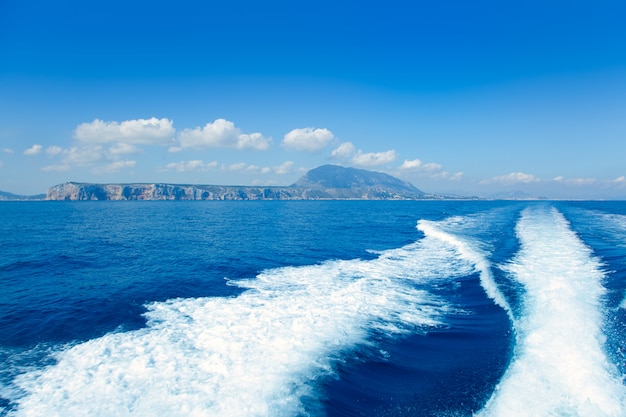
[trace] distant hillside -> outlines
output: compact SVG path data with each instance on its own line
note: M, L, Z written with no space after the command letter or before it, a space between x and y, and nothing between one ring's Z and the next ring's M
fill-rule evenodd
M319 198L346 198L369 199L418 199L424 197L424 193L411 184L384 173L360 169L350 168L334 165L324 165L309 171L299 180L289 187L293 188L307 190L307 194Z
M284 187L232 186L149 183L123 184L101 184L69 182L51 187L46 194L46 200L310 200L325 199L408 200L425 198L425 194L411 184L383 173L331 165L324 165L308 172L292 186Z
M19 195L7 192L1 191L0 192L0 201L12 201L35 200L43 200L46 198L46 194L42 194L30 196Z
M529 200L546 199L546 197L539 197L517 190L519 191L512 191L495 193L489 196L489 198L499 200Z

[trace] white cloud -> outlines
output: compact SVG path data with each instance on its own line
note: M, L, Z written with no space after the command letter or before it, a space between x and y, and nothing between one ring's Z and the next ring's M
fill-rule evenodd
M256 174L264 174L274 173L280 175L284 175L289 174L293 172L294 163L291 161L286 161L280 165L272 167L262 167L255 165L250 165L244 162L241 162L227 165L225 164L221 166L221 170L227 172L232 172L236 171L241 172L246 172Z
M583 187L586 186L593 186L612 187L616 187L620 188L626 186L626 176L620 176L614 179L608 180L602 180L594 178L566 178L563 176L558 176L553 179L553 181L567 185Z
M611 181L612 183L621 186L626 185L626 178L625 176L621 176Z
M283 175L289 174L294 171L293 170L294 164L292 161L286 161L273 169L276 174Z
M443 170L443 165L436 163L424 163L419 159L415 159L413 160L405 160L399 169L402 173L415 173L437 180L441 180L458 181L462 178L463 174L461 171L453 174Z
M383 152L369 153L364 153L359 150L355 156L351 160L354 165L362 167L371 167L383 165L392 162L397 158L397 154L395 150L391 150Z
M10 148L4 148L2 151L5 153L9 154L13 154L14 152L14 150Z
M255 165L248 165L246 168L247 171L252 173L263 174L267 174L271 172L271 168L267 167L262 167Z
M405 160L399 169L403 171L414 171L430 173L440 172L443 168L441 164L435 163L424 163L419 159L412 160Z
M143 152L141 149L131 144L127 143L120 143L113 144L108 150L111 155L116 155L135 154Z
M570 182L576 185L590 185L595 184L597 180L594 178L576 178L574 179L567 180Z
M43 148L42 145L38 144L34 144L34 145L24 151L23 154L27 156L32 156L37 155L41 153Z
M124 169L133 168L136 166L136 161L132 160L122 160L118 161L115 161L109 164L103 166L99 166L92 169L92 172L95 173L100 174L115 173L119 172Z
M554 181L567 184L578 186L582 186L591 185L597 182L598 181L594 178L566 178L562 176L554 177Z
M356 151L355 146L350 142L345 142L340 144L337 148L332 151L331 156L332 159L342 159L351 157Z
M62 153L63 149L61 147L52 145L48 147L45 152L50 156L52 157Z
M117 143L106 149L101 145L86 145L74 146L67 149L63 149L57 146L51 146L46 149L46 153L53 157L61 155L61 164L44 167L46 171L65 171L74 166L84 167L89 166L93 166L103 161L110 161L109 164L96 167L93 168L93 172L102 173L117 172L124 168L133 167L136 161L132 160L121 160L121 155L134 154L142 152L142 150L131 144L125 143Z
M223 170L221 171L240 171L245 170L248 166L247 164L243 162L238 162L240 163L236 163L228 165L222 165L221 169Z
M366 153L359 149L357 150L355 146L350 142L344 142L331 152L331 159L340 159L360 167L373 167L383 165L394 161L398 156L395 150L390 150L382 152L374 152Z
M80 166L85 166L90 165L102 159L103 159L103 150L101 146L97 145L98 146L89 146L73 147L63 151L63 163L66 164Z
M422 161L419 159L415 159L413 160L405 160L401 166L398 168L401 170L419 170L422 166Z
M45 166L41 169L46 172L55 171L66 171L75 166L82 167L86 167L93 166L103 161L110 161L108 165L97 166L93 168L92 172L99 173L118 172L120 169L132 167L137 161L124 160L120 160L121 155L141 152L141 150L133 145L124 143L118 143L107 149L100 145L80 145L65 149L58 146L49 146L45 152L51 157L61 156L60 163Z
M71 169L71 166L67 164L59 164L55 165L50 165L42 167L41 170L45 172L63 172L67 171Z
M528 183L539 182L540 179L531 174L520 172L514 172L506 175L493 177L492 179L483 181L480 183L496 183L507 184Z
M166 165L166 170L175 170L180 172L191 171L206 171L217 166L217 162L215 161L206 164L201 160L191 160L189 161L182 161L178 162L170 163Z
M206 164L207 168L213 168L217 167L218 164L217 161L214 161L210 162Z
M300 151L307 151L312 152L317 151L325 147L328 143L334 139L334 136L331 131L325 128L316 128L306 127L308 128L294 129L286 134L283 139L282 144L285 148Z
M443 168L441 164L435 163L425 163L427 164L423 164L422 169L423 171L431 173L441 171Z
M193 148L198 149L202 148L219 147L241 149L246 149L265 150L269 148L270 139L265 138L261 133L253 133L249 134L241 133L240 129L235 127L234 123L224 119L218 119L211 123L207 123L203 128L197 127L194 129L186 129L179 133L178 138L180 145L169 148L170 152L176 152L186 148Z
M149 119L139 119L120 122L113 121L107 122L97 119L89 123L83 123L77 126L74 133L74 137L81 141L89 143L104 143L119 142L131 144L162 145L170 144L175 134L175 130L173 126L173 122L166 118L158 119L154 117Z
M237 139L237 144L236 142L235 148L240 149L247 149L264 150L268 149L269 145L269 139L266 139L262 134L257 132L258 133L246 134L240 134Z
M436 180L459 181L462 177L464 175L463 172L457 172L453 174L443 170L439 170L435 171L426 171L426 176L432 179Z

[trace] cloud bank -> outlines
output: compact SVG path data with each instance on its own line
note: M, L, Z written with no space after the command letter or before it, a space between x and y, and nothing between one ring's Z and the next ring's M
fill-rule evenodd
M415 159L413 160L405 160L399 168L399 171L404 174L416 174L420 176L424 176L431 179L438 180L458 181L463 177L463 172L450 173L450 172L444 170L441 164L432 162L430 163L424 163L419 159Z
M139 119L120 122L113 121L107 122L97 119L89 123L83 123L77 126L74 133L74 137L80 141L87 143L100 144L114 142L120 142L128 144L159 145L170 145L175 133L172 121L166 118L158 119L154 117L149 119Z
M38 144L36 144L32 146L24 151L23 154L27 156L33 156L37 155L41 153L43 149L42 145Z
M205 164L202 160L191 160L187 161L182 161L170 163L166 165L165 170L175 170L179 172L195 171L199 171L203 172L215 167L219 164L215 161L211 162Z
M294 168L294 163L291 161L286 161L281 164L277 166L269 167L261 167L253 164L249 164L242 162L231 164L225 165L227 164L222 165L221 170L235 172L233 171L242 172L247 172L257 174L265 174L274 173L280 175L286 175L292 173Z
M387 151L379 152L370 152L366 153L361 150L356 148L351 142L345 142L341 144L331 152L331 159L342 160L347 162L357 167L368 168L389 164L397 159L398 155L396 151L392 149Z
M332 151L331 156L334 159L345 159L350 157L356 153L356 147L350 142L346 142L340 144L337 148Z
M122 160L116 161L100 166L96 167L91 171L96 174L102 174L117 173L125 169L135 168L137 162L133 160Z
M354 156L351 161L354 165L365 168L370 167L374 167L387 164L393 162L398 156L394 149L383 152L375 152L365 153L359 150Z
M508 185L515 184L525 184L537 182L542 181L534 175L521 172L513 172L508 174L494 177L490 179L481 181L482 184L486 184L495 183Z
M270 139L266 138L260 133L243 134L240 129L235 127L234 123L224 119L217 119L212 123L207 123L203 128L197 127L194 129L184 129L178 136L179 146L171 147L170 151L174 152L189 148L197 149L210 148L225 148L244 149L265 150L269 149Z
M308 128L294 129L286 134L283 139L282 144L285 148L293 150L312 152L319 151L330 143L334 138L333 132L325 128L316 128L306 127Z

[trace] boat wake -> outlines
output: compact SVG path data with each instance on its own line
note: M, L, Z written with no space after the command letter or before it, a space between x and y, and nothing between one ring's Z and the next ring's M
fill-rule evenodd
M604 289L601 284L604 277L600 263L570 228L565 218L553 208L525 208L517 226L517 233L521 243L521 251L503 268L524 286L526 293L523 300L523 314L514 321L517 338L514 357L510 366L490 399L478 416L626 416L626 390L615 367L608 359L604 350L602 300Z

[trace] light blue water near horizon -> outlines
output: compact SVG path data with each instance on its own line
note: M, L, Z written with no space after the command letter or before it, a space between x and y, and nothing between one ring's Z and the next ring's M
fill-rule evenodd
M9 202L0 205L0 415L329 416L455 416L488 415L622 416L626 414L626 314L626 205L622 202L393 201L277 201L271 202Z

